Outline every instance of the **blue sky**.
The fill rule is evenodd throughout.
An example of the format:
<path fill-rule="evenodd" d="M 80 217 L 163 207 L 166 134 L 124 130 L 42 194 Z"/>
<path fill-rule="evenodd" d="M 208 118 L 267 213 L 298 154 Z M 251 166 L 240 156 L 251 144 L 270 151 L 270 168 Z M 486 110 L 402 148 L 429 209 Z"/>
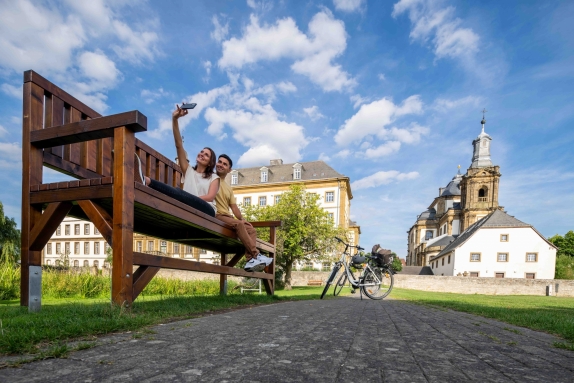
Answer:
<path fill-rule="evenodd" d="M 368 248 L 377 242 L 405 257 L 408 228 L 456 173 L 460 163 L 463 173 L 471 163 L 472 141 L 480 132 L 481 109 L 488 109 L 486 131 L 492 137 L 492 161 L 501 167 L 500 202 L 510 214 L 535 226 L 546 237 L 574 229 L 574 172 L 572 168 L 574 136 L 574 3 L 566 1 L 488 1 L 474 2 L 431 0 L 368 1 L 364 0 L 288 1 L 102 1 L 10 1 L 0 1 L 0 184 L 0 198 L 7 214 L 20 222 L 21 164 L 21 83 L 23 70 L 33 69 L 103 114 L 111 114 L 137 109 L 148 117 L 148 131 L 139 137 L 169 157 L 175 157 L 169 119 L 175 103 L 186 99 L 199 105 L 182 123 L 187 151 L 194 154 L 205 145 L 230 155 L 240 167 L 264 165 L 276 157 L 288 162 L 322 160 L 351 179 L 353 192 L 352 217 L 362 228 L 361 244 Z M 60 177 L 45 170 L 45 180 L 56 180 Z"/>

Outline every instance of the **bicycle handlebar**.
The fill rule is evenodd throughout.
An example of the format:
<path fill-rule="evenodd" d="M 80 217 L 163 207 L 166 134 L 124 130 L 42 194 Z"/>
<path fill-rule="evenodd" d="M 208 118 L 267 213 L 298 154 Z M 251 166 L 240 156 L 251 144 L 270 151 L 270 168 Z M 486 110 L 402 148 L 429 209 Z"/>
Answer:
<path fill-rule="evenodd" d="M 337 237 L 334 237 L 336 240 L 345 245 L 348 247 L 352 247 L 357 249 L 357 251 L 363 250 L 365 249 L 357 245 L 355 246 L 353 246 L 345 242 L 341 239 Z"/>

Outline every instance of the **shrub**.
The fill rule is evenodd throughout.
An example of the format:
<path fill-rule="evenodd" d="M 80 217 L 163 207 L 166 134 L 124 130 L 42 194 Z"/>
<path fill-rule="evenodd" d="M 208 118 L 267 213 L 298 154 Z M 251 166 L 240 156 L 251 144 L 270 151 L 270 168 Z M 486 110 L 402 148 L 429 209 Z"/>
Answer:
<path fill-rule="evenodd" d="M 11 264 L 7 263 L 0 263 L 0 300 L 5 300 L 18 299 L 20 290 L 20 268 L 16 265 Z"/>
<path fill-rule="evenodd" d="M 558 255 L 556 259 L 555 279 L 574 280 L 574 257 L 566 255 Z"/>

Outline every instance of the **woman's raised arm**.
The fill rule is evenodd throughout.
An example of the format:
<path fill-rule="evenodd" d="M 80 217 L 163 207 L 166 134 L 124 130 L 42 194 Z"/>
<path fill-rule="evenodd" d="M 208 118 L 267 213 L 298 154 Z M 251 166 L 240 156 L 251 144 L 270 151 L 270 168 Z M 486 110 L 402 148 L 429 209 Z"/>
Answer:
<path fill-rule="evenodd" d="M 180 167 L 184 176 L 185 176 L 187 170 L 189 165 L 183 145 L 183 142 L 179 128 L 178 119 L 183 116 L 187 115 L 188 111 L 187 109 L 182 109 L 176 104 L 177 109 L 173 112 L 172 117 L 172 126 L 176 149 Z"/>

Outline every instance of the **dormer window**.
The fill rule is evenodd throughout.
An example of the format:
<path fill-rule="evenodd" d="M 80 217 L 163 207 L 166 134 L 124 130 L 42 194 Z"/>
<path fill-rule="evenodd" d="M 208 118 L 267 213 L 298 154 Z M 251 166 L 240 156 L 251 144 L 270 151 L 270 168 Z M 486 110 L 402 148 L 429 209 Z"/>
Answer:
<path fill-rule="evenodd" d="M 294 171 L 293 172 L 293 179 L 296 180 L 300 180 L 301 178 L 301 168 L 302 166 L 300 164 L 296 163 L 293 167 Z"/>
<path fill-rule="evenodd" d="M 231 174 L 231 185 L 237 185 L 238 183 L 238 173 L 237 171 L 233 171 Z"/>
<path fill-rule="evenodd" d="M 260 180 L 260 182 L 268 182 L 268 168 L 264 167 L 260 169 L 261 173 Z"/>

